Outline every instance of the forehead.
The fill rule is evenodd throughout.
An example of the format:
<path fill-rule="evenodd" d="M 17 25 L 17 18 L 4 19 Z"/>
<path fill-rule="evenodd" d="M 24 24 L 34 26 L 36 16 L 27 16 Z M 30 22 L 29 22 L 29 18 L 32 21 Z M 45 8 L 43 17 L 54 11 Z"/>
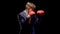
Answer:
<path fill-rule="evenodd" d="M 34 10 L 34 8 L 27 8 L 30 10 Z"/>

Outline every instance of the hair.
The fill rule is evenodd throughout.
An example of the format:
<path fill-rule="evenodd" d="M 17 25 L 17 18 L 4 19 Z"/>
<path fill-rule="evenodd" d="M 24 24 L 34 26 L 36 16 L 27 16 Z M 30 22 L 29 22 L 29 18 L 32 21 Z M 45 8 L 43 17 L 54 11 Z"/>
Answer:
<path fill-rule="evenodd" d="M 36 7 L 33 3 L 29 2 L 27 2 L 25 6 L 27 8 L 34 8 L 35 10 Z"/>

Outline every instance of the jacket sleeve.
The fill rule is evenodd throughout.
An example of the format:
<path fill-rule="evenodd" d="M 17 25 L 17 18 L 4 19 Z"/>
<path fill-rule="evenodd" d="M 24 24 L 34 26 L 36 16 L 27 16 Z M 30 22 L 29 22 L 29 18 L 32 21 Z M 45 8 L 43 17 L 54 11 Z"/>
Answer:
<path fill-rule="evenodd" d="M 18 21 L 22 23 L 26 22 L 25 21 L 24 16 L 23 18 L 20 14 L 18 17 Z"/>
<path fill-rule="evenodd" d="M 34 20 L 35 24 L 38 24 L 38 18 L 35 14 L 35 22 Z"/>
<path fill-rule="evenodd" d="M 20 33 L 22 29 L 22 23 L 26 22 L 25 21 L 24 19 L 21 15 L 17 15 L 18 20 L 20 27 Z"/>

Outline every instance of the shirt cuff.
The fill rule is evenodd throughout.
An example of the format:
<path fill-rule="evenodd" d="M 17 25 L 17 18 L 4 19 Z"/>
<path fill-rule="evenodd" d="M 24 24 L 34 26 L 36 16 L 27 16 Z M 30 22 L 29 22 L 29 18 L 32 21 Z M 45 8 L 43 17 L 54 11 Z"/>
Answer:
<path fill-rule="evenodd" d="M 27 18 L 30 18 L 30 15 L 28 15 Z"/>

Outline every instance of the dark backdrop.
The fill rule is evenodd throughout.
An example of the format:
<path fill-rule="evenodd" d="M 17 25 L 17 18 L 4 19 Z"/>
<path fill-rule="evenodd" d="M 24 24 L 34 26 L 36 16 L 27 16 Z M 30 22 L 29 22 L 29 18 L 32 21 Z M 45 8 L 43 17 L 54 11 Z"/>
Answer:
<path fill-rule="evenodd" d="M 2 0 L 2 2 L 1 2 L 1 8 L 2 9 L 1 11 L 2 13 L 0 17 L 3 17 L 1 18 L 2 21 L 1 22 L 2 22 L 2 25 L 1 25 L 2 27 L 0 27 L 3 33 L 8 33 L 8 34 L 11 33 L 12 34 L 13 33 L 14 34 L 15 33 L 15 34 L 18 34 L 19 33 L 19 25 L 17 20 L 17 14 L 23 10 L 24 10 L 24 6 L 27 1 L 33 2 L 34 4 L 36 4 L 37 7 L 36 9 L 36 12 L 38 9 L 43 9 L 45 11 L 45 14 L 43 18 L 42 26 L 41 27 L 42 27 L 41 30 L 44 34 L 48 34 L 49 32 L 50 34 L 54 34 L 54 33 L 57 34 L 57 33 L 60 33 L 58 30 L 60 30 L 60 28 L 59 28 L 60 26 L 59 26 L 60 24 L 59 23 L 60 23 L 60 20 L 59 20 L 60 17 L 59 17 L 60 15 L 59 15 L 60 13 L 59 7 L 60 7 L 59 5 L 59 1 L 58 1 L 57 0 L 55 1 L 55 0 L 52 0 L 49 3 L 48 0 L 13 0 L 11 1 L 11 0 L 6 1 L 6 0 L 4 1 Z M 50 9 L 48 10 L 48 8 Z M 16 32 L 14 32 L 15 30 Z M 48 6 L 49 5 L 49 7 Z M 5 25 L 7 25 L 5 26 Z M 17 26 L 15 27 L 15 26 Z M 7 29 L 9 29 L 7 30 Z M 11 31 L 9 32 L 9 31 Z M 16 28 L 16 29 L 15 28 Z"/>

